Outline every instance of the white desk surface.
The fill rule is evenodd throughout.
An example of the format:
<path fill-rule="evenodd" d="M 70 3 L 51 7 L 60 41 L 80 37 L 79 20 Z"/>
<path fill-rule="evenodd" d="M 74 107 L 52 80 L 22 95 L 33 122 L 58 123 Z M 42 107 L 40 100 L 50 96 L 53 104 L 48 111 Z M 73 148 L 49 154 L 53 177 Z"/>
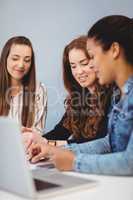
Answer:
<path fill-rule="evenodd" d="M 90 179 L 92 179 L 98 181 L 98 183 L 97 185 L 92 187 L 92 188 L 80 190 L 81 191 L 72 192 L 62 195 L 54 197 L 49 199 L 54 200 L 98 200 L 133 200 L 133 177 L 122 177 L 108 176 L 94 175 L 78 174 L 80 173 L 64 172 L 75 176 L 84 177 Z M 0 190 L 0 200 L 26 200 L 23 198 L 10 193 L 5 192 Z"/>

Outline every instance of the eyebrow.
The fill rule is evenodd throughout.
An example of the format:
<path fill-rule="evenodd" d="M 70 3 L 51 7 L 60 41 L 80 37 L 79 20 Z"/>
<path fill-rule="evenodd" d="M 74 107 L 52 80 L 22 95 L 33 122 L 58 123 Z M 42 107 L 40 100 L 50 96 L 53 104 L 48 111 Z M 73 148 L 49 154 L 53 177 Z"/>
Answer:
<path fill-rule="evenodd" d="M 89 59 L 85 58 L 81 60 L 78 62 L 82 63 L 88 60 Z M 71 62 L 70 62 L 70 64 L 76 64 Z"/>
<path fill-rule="evenodd" d="M 20 57 L 20 56 L 16 54 L 12 54 L 11 56 L 13 56 Z M 25 58 L 31 58 L 31 56 L 25 56 Z"/>
<path fill-rule="evenodd" d="M 89 60 L 86 58 L 81 60 L 80 59 L 80 63 L 84 63 L 82 62 Z"/>

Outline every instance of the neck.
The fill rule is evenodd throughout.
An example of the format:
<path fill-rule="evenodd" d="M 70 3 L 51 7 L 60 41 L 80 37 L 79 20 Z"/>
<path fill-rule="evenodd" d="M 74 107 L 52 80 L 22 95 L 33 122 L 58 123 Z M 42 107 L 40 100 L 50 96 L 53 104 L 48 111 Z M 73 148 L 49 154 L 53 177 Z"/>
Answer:
<path fill-rule="evenodd" d="M 15 80 L 11 80 L 11 88 L 12 86 L 11 92 L 11 96 L 15 96 L 20 92 L 22 85 L 23 84 L 19 81 Z"/>

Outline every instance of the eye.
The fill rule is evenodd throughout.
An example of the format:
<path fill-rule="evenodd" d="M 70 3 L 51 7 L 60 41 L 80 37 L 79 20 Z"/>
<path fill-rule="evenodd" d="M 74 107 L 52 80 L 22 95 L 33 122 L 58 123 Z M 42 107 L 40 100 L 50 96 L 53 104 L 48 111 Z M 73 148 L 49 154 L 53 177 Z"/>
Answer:
<path fill-rule="evenodd" d="M 31 61 L 31 59 L 23 60 L 27 63 L 30 63 Z"/>
<path fill-rule="evenodd" d="M 86 63 L 83 63 L 80 65 L 84 66 L 88 65 L 88 62 L 84 62 Z"/>
<path fill-rule="evenodd" d="M 94 66 L 92 65 L 88 67 L 91 69 L 94 69 Z"/>
<path fill-rule="evenodd" d="M 75 65 L 71 65 L 71 69 L 75 69 L 77 67 Z"/>
<path fill-rule="evenodd" d="M 12 58 L 13 61 L 17 61 L 19 59 L 17 58 Z"/>

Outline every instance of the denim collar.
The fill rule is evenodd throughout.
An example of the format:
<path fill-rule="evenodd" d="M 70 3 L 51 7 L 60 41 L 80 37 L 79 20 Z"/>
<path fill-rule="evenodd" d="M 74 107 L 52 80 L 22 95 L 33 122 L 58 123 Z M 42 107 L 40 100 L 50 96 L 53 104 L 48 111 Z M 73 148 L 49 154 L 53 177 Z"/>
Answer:
<path fill-rule="evenodd" d="M 133 90 L 133 75 L 129 77 L 129 78 L 125 83 L 122 89 L 123 93 L 127 95 L 127 93 L 128 95 L 131 90 L 132 88 Z"/>
<path fill-rule="evenodd" d="M 125 83 L 122 89 L 123 93 L 123 94 L 128 95 L 133 88 L 133 76 L 130 76 L 126 82 Z M 119 102 L 121 94 L 120 90 L 116 85 L 113 90 L 113 104 L 117 104 Z"/>

